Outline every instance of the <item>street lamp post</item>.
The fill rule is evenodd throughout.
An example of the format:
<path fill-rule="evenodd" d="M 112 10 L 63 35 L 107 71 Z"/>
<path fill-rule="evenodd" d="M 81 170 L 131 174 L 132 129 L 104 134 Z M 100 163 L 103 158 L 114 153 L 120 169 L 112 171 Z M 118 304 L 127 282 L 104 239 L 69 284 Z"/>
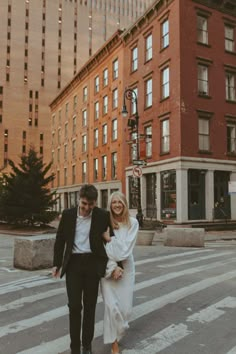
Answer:
<path fill-rule="evenodd" d="M 128 113 L 126 105 L 126 99 L 131 101 L 131 102 L 135 104 L 135 113 L 133 118 L 129 118 L 127 123 L 128 127 L 130 127 L 132 132 L 135 131 L 136 133 L 136 150 L 137 154 L 136 157 L 139 162 L 140 160 L 140 144 L 139 125 L 139 121 L 138 106 L 137 95 L 135 91 L 129 88 L 125 90 L 123 96 L 123 104 L 122 113 L 123 117 L 127 117 Z M 143 225 L 143 217 L 141 199 L 141 190 L 140 177 L 137 177 L 137 194 L 138 198 L 137 203 L 137 212 L 136 217 L 139 223 L 139 226 L 142 227 Z"/>

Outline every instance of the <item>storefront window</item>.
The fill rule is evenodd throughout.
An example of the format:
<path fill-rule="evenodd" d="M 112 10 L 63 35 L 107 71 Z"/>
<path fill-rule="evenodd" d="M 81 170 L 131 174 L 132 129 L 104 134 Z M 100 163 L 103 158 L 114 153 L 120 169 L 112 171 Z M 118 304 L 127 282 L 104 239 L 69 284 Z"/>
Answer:
<path fill-rule="evenodd" d="M 175 218 L 176 218 L 176 173 L 175 169 L 170 171 L 163 171 L 161 174 L 161 217 L 166 219 Z"/>
<path fill-rule="evenodd" d="M 129 208 L 132 209 L 137 209 L 138 203 L 138 178 L 137 178 L 130 176 L 129 179 Z"/>

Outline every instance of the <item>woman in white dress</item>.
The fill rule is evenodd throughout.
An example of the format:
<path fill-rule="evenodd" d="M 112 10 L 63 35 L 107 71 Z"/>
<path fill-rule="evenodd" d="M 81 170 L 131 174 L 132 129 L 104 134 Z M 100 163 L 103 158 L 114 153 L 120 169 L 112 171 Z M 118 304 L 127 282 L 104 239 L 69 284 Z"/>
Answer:
<path fill-rule="evenodd" d="M 135 273 L 133 255 L 133 249 L 135 244 L 139 226 L 137 220 L 129 215 L 127 200 L 123 194 L 119 192 L 114 192 L 111 196 L 108 204 L 114 236 L 110 238 L 110 229 L 102 235 L 107 242 L 105 247 L 109 259 L 105 278 L 101 278 L 101 290 L 105 307 L 104 314 L 104 344 L 112 343 L 112 354 L 119 354 L 119 347 L 118 342 L 124 334 L 125 330 L 129 327 L 128 322 L 132 310 Z M 117 264 L 118 261 L 122 261 L 123 270 Z"/>

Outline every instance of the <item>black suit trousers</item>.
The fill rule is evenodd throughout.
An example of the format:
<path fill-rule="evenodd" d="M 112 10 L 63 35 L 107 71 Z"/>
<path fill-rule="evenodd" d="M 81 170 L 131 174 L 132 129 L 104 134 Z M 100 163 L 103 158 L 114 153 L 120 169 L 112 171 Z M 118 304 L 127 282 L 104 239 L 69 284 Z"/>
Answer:
<path fill-rule="evenodd" d="M 66 285 L 68 298 L 69 316 L 70 327 L 71 349 L 74 353 L 79 352 L 81 344 L 81 326 L 82 328 L 82 343 L 83 347 L 90 347 L 94 335 L 95 315 L 96 306 L 98 294 L 99 281 L 99 277 L 96 272 L 95 257 L 93 254 L 73 254 L 68 265 L 66 272 Z"/>

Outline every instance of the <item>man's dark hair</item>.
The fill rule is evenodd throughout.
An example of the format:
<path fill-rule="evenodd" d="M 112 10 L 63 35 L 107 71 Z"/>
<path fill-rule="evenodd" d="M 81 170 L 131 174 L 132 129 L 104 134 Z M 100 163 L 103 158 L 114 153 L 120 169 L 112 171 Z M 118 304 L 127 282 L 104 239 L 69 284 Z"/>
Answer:
<path fill-rule="evenodd" d="M 81 188 L 79 192 L 79 197 L 81 198 L 85 198 L 89 201 L 96 201 L 98 197 L 98 192 L 95 186 L 91 184 L 84 184 Z"/>

